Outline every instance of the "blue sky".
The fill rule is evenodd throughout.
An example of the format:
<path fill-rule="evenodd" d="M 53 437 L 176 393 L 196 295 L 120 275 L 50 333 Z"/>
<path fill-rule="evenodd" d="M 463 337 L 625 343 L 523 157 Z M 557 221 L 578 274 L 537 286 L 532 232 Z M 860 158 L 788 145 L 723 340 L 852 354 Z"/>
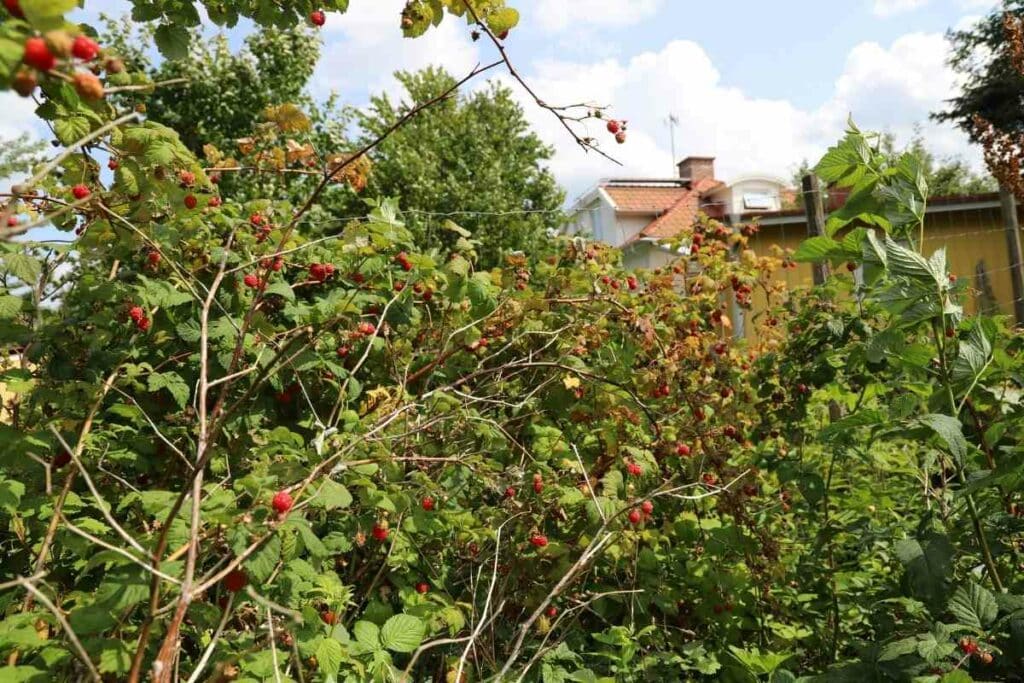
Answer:
<path fill-rule="evenodd" d="M 955 78 L 945 65 L 945 30 L 969 21 L 994 5 L 990 0 L 800 0 L 695 2 L 691 0 L 509 0 L 524 17 L 507 42 L 512 58 L 543 97 L 554 103 L 586 100 L 611 105 L 616 116 L 629 120 L 629 143 L 619 148 L 605 135 L 601 136 L 625 165 L 622 169 L 577 150 L 550 115 L 522 101 L 538 133 L 557 148 L 552 168 L 571 194 L 577 194 L 604 175 L 668 175 L 672 162 L 664 119 L 671 112 L 680 117 L 676 154 L 716 155 L 720 178 L 761 171 L 785 176 L 804 158 L 814 159 L 840 135 L 849 112 L 863 126 L 888 130 L 904 141 L 921 125 L 932 148 L 941 155 L 961 155 L 978 164 L 978 153 L 956 129 L 927 122 L 927 115 L 956 89 Z M 321 96 L 336 89 L 348 103 L 363 104 L 371 92 L 395 88 L 390 72 L 441 63 L 457 75 L 494 56 L 486 44 L 470 42 L 467 27 L 451 19 L 418 40 L 401 39 L 397 24 L 403 0 L 352 0 L 348 14 L 331 16 L 322 32 L 326 47 L 313 90 Z M 0 135 L 32 126 L 30 107 L 7 100 Z M 121 0 L 86 0 L 85 20 L 101 10 L 117 14 L 127 5 Z"/>

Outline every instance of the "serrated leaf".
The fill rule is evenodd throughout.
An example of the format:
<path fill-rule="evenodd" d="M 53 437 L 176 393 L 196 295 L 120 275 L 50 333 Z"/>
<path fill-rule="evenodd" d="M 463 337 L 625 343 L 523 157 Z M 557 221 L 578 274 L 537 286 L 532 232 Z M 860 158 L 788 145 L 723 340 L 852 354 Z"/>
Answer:
<path fill-rule="evenodd" d="M 934 431 L 947 445 L 950 451 L 956 459 L 962 462 L 968 452 L 968 443 L 963 435 L 961 423 L 958 419 L 945 414 L 926 414 L 918 419 L 920 423 Z"/>
<path fill-rule="evenodd" d="M 54 132 L 59 142 L 65 146 L 70 146 L 89 134 L 91 130 L 91 126 L 89 120 L 83 116 L 76 115 L 59 118 L 53 124 Z"/>
<path fill-rule="evenodd" d="M 290 301 L 294 301 L 296 297 L 292 288 L 288 282 L 278 281 L 265 288 L 264 293 L 270 295 L 278 295 Z"/>
<path fill-rule="evenodd" d="M 0 298 L 0 319 L 9 319 L 14 317 L 21 311 L 22 305 L 22 298 L 11 295 L 2 295 Z"/>
<path fill-rule="evenodd" d="M 995 599 L 991 592 L 976 583 L 972 582 L 965 586 L 959 586 L 950 599 L 948 608 L 958 622 L 981 630 L 986 628 L 996 619 L 998 612 L 998 607 Z"/>
<path fill-rule="evenodd" d="M 327 510 L 331 510 L 349 507 L 353 501 L 353 497 L 347 488 L 343 485 L 332 480 L 327 479 L 310 499 L 310 506 Z"/>
<path fill-rule="evenodd" d="M 380 637 L 380 630 L 377 625 L 369 621 L 363 620 L 356 622 L 352 630 L 357 642 L 364 648 L 369 651 L 377 650 L 381 648 Z"/>
<path fill-rule="evenodd" d="M 177 373 L 169 372 L 165 373 L 154 373 L 148 376 L 148 390 L 155 393 L 161 389 L 166 389 L 172 396 L 180 408 L 184 408 L 188 401 L 190 394 L 190 389 L 188 385 Z"/>
<path fill-rule="evenodd" d="M 24 252 L 15 252 L 4 257 L 4 264 L 6 268 L 10 273 L 23 282 L 28 283 L 32 283 L 37 280 L 41 272 L 41 265 L 37 259 L 30 255 Z"/>
<path fill-rule="evenodd" d="M 163 56 L 169 59 L 183 59 L 187 57 L 190 43 L 190 33 L 184 26 L 176 24 L 161 24 L 154 33 L 154 39 L 157 46 Z"/>
<path fill-rule="evenodd" d="M 419 619 L 407 614 L 398 614 L 388 619 L 381 630 L 380 635 L 381 643 L 385 648 L 396 652 L 405 653 L 414 651 L 422 641 L 426 631 L 425 624 Z"/>
<path fill-rule="evenodd" d="M 317 645 L 316 652 L 316 657 L 319 670 L 329 675 L 338 674 L 344 657 L 344 651 L 341 643 L 332 638 L 325 638 Z"/>

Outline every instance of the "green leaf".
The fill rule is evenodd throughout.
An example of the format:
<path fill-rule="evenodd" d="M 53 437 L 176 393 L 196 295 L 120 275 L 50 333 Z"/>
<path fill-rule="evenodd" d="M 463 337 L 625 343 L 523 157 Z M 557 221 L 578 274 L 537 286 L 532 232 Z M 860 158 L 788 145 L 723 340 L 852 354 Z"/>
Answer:
<path fill-rule="evenodd" d="M 270 576 L 281 557 L 282 543 L 280 535 L 276 534 L 268 539 L 266 543 L 246 560 L 245 566 L 252 583 L 257 584 L 262 583 Z"/>
<path fill-rule="evenodd" d="M 425 624 L 417 618 L 407 614 L 398 614 L 388 619 L 381 630 L 380 637 L 384 647 L 395 652 L 406 653 L 414 651 L 422 641 L 425 635 Z"/>
<path fill-rule="evenodd" d="M 46 683 L 53 680 L 52 676 L 52 672 L 41 671 L 35 668 L 26 666 L 5 666 L 0 669 L 0 683 Z"/>
<path fill-rule="evenodd" d="M 4 257 L 4 264 L 10 273 L 23 282 L 28 283 L 32 283 L 36 281 L 40 275 L 41 271 L 41 265 L 38 260 L 26 253 L 22 252 L 15 252 Z"/>
<path fill-rule="evenodd" d="M 123 641 L 113 640 L 106 640 L 100 655 L 99 671 L 103 673 L 126 674 L 130 671 L 134 649 L 129 649 L 128 645 Z"/>
<path fill-rule="evenodd" d="M 155 393 L 161 389 L 167 389 L 181 409 L 187 405 L 190 394 L 190 389 L 187 383 L 176 373 L 170 372 L 164 373 L 154 373 L 148 376 L 148 390 Z"/>
<path fill-rule="evenodd" d="M 975 628 L 980 631 L 988 627 L 997 618 L 998 608 L 995 598 L 990 591 L 972 581 L 968 585 L 957 588 L 950 600 L 948 608 L 958 622 Z"/>
<path fill-rule="evenodd" d="M 184 26 L 176 24 L 162 24 L 156 30 L 154 34 L 155 43 L 164 57 L 174 60 L 187 58 L 190 42 L 190 33 Z"/>
<path fill-rule="evenodd" d="M 341 643 L 332 638 L 323 638 L 317 646 L 315 655 L 317 660 L 318 668 L 325 673 L 331 675 L 338 673 L 344 658 L 344 651 Z"/>
<path fill-rule="evenodd" d="M 886 235 L 885 242 L 885 249 L 889 271 L 894 275 L 907 277 L 913 281 L 933 283 L 938 281 L 928 261 L 918 253 L 899 244 Z"/>
<path fill-rule="evenodd" d="M 843 256 L 843 251 L 841 245 L 830 237 L 820 236 L 815 236 L 802 241 L 792 258 L 798 262 L 819 263 L 827 262 Z"/>
<path fill-rule="evenodd" d="M 20 6 L 27 20 L 38 28 L 54 28 L 59 24 L 64 15 L 77 7 L 77 0 L 20 0 Z"/>
<path fill-rule="evenodd" d="M 381 648 L 378 626 L 370 621 L 360 620 L 354 625 L 353 630 L 356 640 L 362 647 L 369 651 L 374 651 Z"/>
<path fill-rule="evenodd" d="M 11 295 L 2 295 L 0 298 L 0 319 L 10 319 L 14 317 L 21 311 L 23 300 L 19 297 Z"/>
<path fill-rule="evenodd" d="M 72 145 L 89 134 L 91 130 L 91 125 L 88 119 L 83 116 L 74 115 L 74 116 L 61 117 L 54 122 L 54 131 L 57 138 L 63 145 L 68 146 Z"/>
<path fill-rule="evenodd" d="M 0 478 L 0 507 L 5 509 L 12 513 L 16 510 L 19 503 L 26 490 L 25 484 L 14 479 Z"/>
<path fill-rule="evenodd" d="M 290 301 L 294 301 L 296 297 L 294 291 L 288 282 L 279 281 L 270 285 L 264 290 L 266 294 L 278 295 Z"/>
<path fill-rule="evenodd" d="M 906 568 L 906 586 L 911 596 L 921 599 L 934 607 L 941 606 L 944 602 L 948 583 L 952 575 L 953 565 L 953 547 L 946 536 L 933 532 L 927 532 L 917 539 L 906 539 L 896 542 L 894 549 L 897 557 Z"/>
<path fill-rule="evenodd" d="M 968 443 L 963 435 L 961 423 L 958 419 L 947 415 L 934 413 L 925 415 L 919 418 L 920 423 L 934 431 L 948 446 L 955 458 L 962 463 L 968 452 Z"/>
<path fill-rule="evenodd" d="M 353 501 L 353 497 L 346 487 L 332 480 L 327 479 L 310 499 L 310 506 L 316 508 L 331 510 L 349 507 Z"/>

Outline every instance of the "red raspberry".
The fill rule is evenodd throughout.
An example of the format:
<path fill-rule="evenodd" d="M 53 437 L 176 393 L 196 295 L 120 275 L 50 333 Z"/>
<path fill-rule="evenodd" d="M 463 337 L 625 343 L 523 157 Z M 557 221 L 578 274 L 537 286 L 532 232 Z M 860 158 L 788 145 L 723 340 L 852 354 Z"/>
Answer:
<path fill-rule="evenodd" d="M 628 519 L 631 524 L 636 525 L 640 523 L 642 519 L 641 511 L 633 507 L 630 511 L 628 515 Z"/>
<path fill-rule="evenodd" d="M 634 476 L 641 476 L 643 472 L 642 468 L 637 463 L 633 462 L 629 462 L 627 465 L 627 471 L 629 475 Z"/>
<path fill-rule="evenodd" d="M 85 199 L 89 197 L 91 193 L 90 189 L 84 184 L 78 184 L 72 187 L 72 194 L 75 199 L 80 201 Z"/>
<path fill-rule="evenodd" d="M 294 503 L 292 496 L 286 491 L 280 491 L 272 498 L 272 505 L 275 511 L 279 514 L 285 514 L 291 509 Z"/>
<path fill-rule="evenodd" d="M 257 288 L 260 284 L 260 280 L 258 276 L 254 274 L 248 274 L 242 279 L 245 285 L 250 288 Z"/>
<path fill-rule="evenodd" d="M 100 49 L 98 44 L 93 40 L 87 36 L 83 35 L 78 35 L 74 40 L 72 46 L 72 55 L 77 58 L 84 61 L 91 61 L 97 57 Z"/>
<path fill-rule="evenodd" d="M 314 26 L 321 27 L 325 24 L 326 20 L 326 14 L 321 10 L 314 10 L 309 16 L 309 20 Z"/>
<path fill-rule="evenodd" d="M 250 224 L 254 227 L 259 227 L 264 225 L 266 219 L 261 214 L 257 213 L 252 213 L 249 219 Z"/>
<path fill-rule="evenodd" d="M 147 260 L 150 265 L 155 266 L 160 263 L 162 258 L 161 253 L 155 250 L 152 250 L 147 253 Z"/>
<path fill-rule="evenodd" d="M 387 540 L 389 533 L 389 528 L 381 523 L 375 523 L 372 529 L 372 534 L 375 539 L 380 542 Z"/>
<path fill-rule="evenodd" d="M 558 613 L 557 607 L 553 606 L 549 606 L 545 612 L 546 616 L 550 618 L 554 618 Z"/>
<path fill-rule="evenodd" d="M 505 489 L 504 496 L 507 500 L 515 497 L 516 489 L 510 486 Z"/>
<path fill-rule="evenodd" d="M 654 507 L 653 502 L 649 500 L 646 500 L 641 503 L 641 508 L 642 512 L 646 515 L 652 514 Z"/>
<path fill-rule="evenodd" d="M 339 620 L 338 615 L 334 611 L 326 610 L 320 614 L 321 618 L 324 623 L 332 626 L 337 624 Z"/>
<path fill-rule="evenodd" d="M 48 71 L 54 68 L 56 64 L 56 58 L 43 38 L 39 37 L 30 37 L 25 41 L 23 59 L 24 63 L 32 67 L 41 71 Z"/>
<path fill-rule="evenodd" d="M 530 537 L 530 543 L 536 547 L 540 548 L 544 547 L 548 544 L 548 540 L 546 536 L 540 534 L 536 534 Z"/>
<path fill-rule="evenodd" d="M 430 587 L 428 583 L 424 582 L 418 582 L 415 587 L 416 591 L 420 594 L 425 594 L 429 591 Z"/>
<path fill-rule="evenodd" d="M 422 293 L 422 298 L 424 302 L 430 302 L 433 297 L 433 291 L 428 288 Z"/>
<path fill-rule="evenodd" d="M 9 13 L 13 16 L 17 18 L 24 18 L 24 14 L 20 7 L 20 4 L 18 0 L 4 0 L 4 5 Z"/>
<path fill-rule="evenodd" d="M 222 199 L 218 196 L 212 196 L 208 201 L 207 205 L 211 208 L 219 208 L 222 204 Z"/>
<path fill-rule="evenodd" d="M 430 512 L 434 510 L 435 506 L 435 502 L 433 498 L 429 496 L 425 496 L 421 502 L 421 506 L 424 511 Z"/>
<path fill-rule="evenodd" d="M 636 290 L 638 287 L 638 282 L 636 278 L 632 276 L 627 276 L 627 283 L 629 290 Z"/>
<path fill-rule="evenodd" d="M 350 352 L 350 347 L 343 345 L 336 348 L 336 353 L 339 358 L 344 358 L 348 356 Z"/>
<path fill-rule="evenodd" d="M 224 587 L 231 592 L 239 592 L 247 585 L 248 581 L 247 573 L 240 569 L 236 569 L 226 575 L 223 581 Z"/>
<path fill-rule="evenodd" d="M 315 263 L 309 266 L 309 274 L 311 279 L 318 282 L 322 282 L 326 280 L 328 276 L 327 270 L 325 264 Z"/>
<path fill-rule="evenodd" d="M 116 171 L 119 167 L 119 161 L 115 158 L 111 157 L 108 161 L 107 165 L 109 170 Z"/>
<path fill-rule="evenodd" d="M 618 144 L 623 144 L 626 142 L 627 136 L 625 131 L 620 131 L 615 135 L 615 139 Z"/>
<path fill-rule="evenodd" d="M 15 227 L 19 224 L 19 220 L 17 216 L 10 216 L 7 220 L 7 226 L 12 228 Z"/>
<path fill-rule="evenodd" d="M 195 209 L 198 203 L 196 196 L 191 194 L 187 194 L 184 198 L 183 202 L 186 208 L 190 210 Z"/>
<path fill-rule="evenodd" d="M 402 267 L 406 271 L 411 271 L 413 267 L 406 252 L 401 252 L 396 256 L 396 260 Z"/>
<path fill-rule="evenodd" d="M 688 457 L 691 453 L 691 448 L 686 444 L 679 443 L 676 448 L 676 453 L 681 457 Z"/>
<path fill-rule="evenodd" d="M 367 322 L 360 322 L 357 327 L 357 331 L 361 334 L 365 336 L 372 335 L 376 333 L 376 327 L 374 324 Z"/>
<path fill-rule="evenodd" d="M 615 120 L 609 120 L 606 125 L 606 128 L 608 132 L 614 135 L 620 132 L 621 126 L 619 122 Z"/>
<path fill-rule="evenodd" d="M 143 332 L 147 332 L 150 328 L 152 322 L 146 316 L 140 320 L 136 322 L 136 325 L 139 330 Z"/>

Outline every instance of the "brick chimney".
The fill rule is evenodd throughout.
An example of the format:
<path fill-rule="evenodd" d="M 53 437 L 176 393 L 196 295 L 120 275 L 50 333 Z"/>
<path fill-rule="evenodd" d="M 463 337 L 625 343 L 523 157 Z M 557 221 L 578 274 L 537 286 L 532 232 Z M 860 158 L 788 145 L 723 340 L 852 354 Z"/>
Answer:
<path fill-rule="evenodd" d="M 687 179 L 694 183 L 706 179 L 715 179 L 714 163 L 715 157 L 709 157 L 689 156 L 678 163 L 679 175 L 680 178 Z"/>

